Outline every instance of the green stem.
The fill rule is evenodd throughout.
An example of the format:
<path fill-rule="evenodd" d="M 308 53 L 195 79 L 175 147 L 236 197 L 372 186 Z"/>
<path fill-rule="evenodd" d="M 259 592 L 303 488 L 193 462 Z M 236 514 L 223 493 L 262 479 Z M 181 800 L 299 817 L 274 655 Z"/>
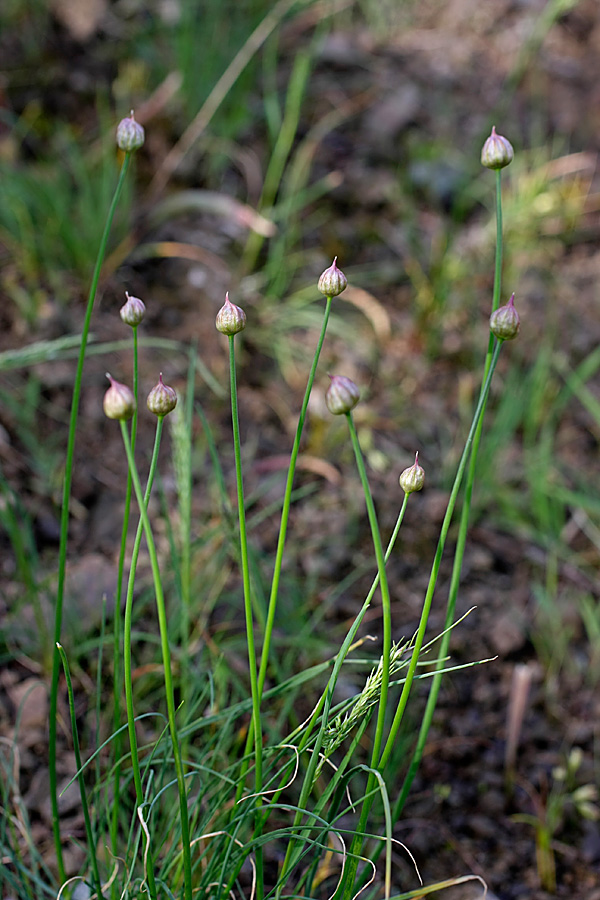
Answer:
<path fill-rule="evenodd" d="M 276 609 L 291 502 L 293 483 L 303 430 L 309 401 L 329 319 L 331 309 L 332 297 L 327 297 L 321 331 L 315 352 L 306 387 L 290 459 L 282 509 L 279 534 L 266 622 L 258 680 L 259 695 L 262 695 L 268 665 L 270 646 Z"/>
<path fill-rule="evenodd" d="M 121 609 L 124 569 L 132 493 L 132 484 L 131 475 L 128 469 L 120 547 L 113 623 L 113 730 L 115 734 L 113 751 L 115 760 L 113 783 L 113 797 L 119 797 L 120 790 L 122 733 L 120 729 L 121 721 L 121 689 L 122 683 L 120 667 L 121 653 Z M 137 325 L 133 329 L 133 391 L 136 402 L 136 408 L 132 419 L 131 434 L 132 451 L 135 452 L 138 411 L 138 342 Z M 118 856 L 118 820 L 119 804 L 113 803 L 110 831 L 113 856 Z M 117 885 L 113 884 L 111 891 L 114 898 L 117 893 Z"/>
<path fill-rule="evenodd" d="M 144 498 L 134 459 L 126 423 L 121 421 L 121 431 L 147 544 L 152 570 L 159 625 L 169 726 L 178 787 L 180 811 L 183 860 L 184 866 L 184 892 L 185 900 L 192 900 L 192 878 L 188 812 L 185 781 L 175 718 L 175 706 L 165 601 L 155 544 L 149 518 L 144 502 Z"/>
<path fill-rule="evenodd" d="M 501 342 L 496 342 L 489 371 L 483 387 L 468 436 L 465 444 L 446 510 L 431 571 L 418 629 L 414 642 L 413 649 L 403 688 L 385 746 L 378 765 L 379 772 L 383 772 L 393 750 L 411 689 L 418 660 L 423 642 L 446 540 L 457 498 L 476 430 L 483 412 L 501 347 Z M 356 856 L 350 858 L 347 874 L 344 883 L 344 900 L 348 900 L 352 895 L 358 863 Z M 368 812 L 374 800 L 374 793 L 365 801 L 357 833 L 364 833 Z M 351 853 L 360 854 L 362 847 L 362 838 L 358 838 L 351 847 Z M 372 775 L 368 781 L 371 788 Z"/>
<path fill-rule="evenodd" d="M 496 213 L 496 246 L 495 263 L 494 282 L 492 306 L 492 312 L 498 308 L 499 304 L 501 289 L 501 282 L 503 259 L 503 223 L 502 210 L 501 187 L 501 169 L 495 170 L 496 178 L 495 182 L 496 190 L 496 201 L 495 205 Z M 491 351 L 488 350 L 487 360 L 491 359 Z M 490 336 L 490 343 L 494 337 Z"/>
<path fill-rule="evenodd" d="M 446 540 L 460 487 L 473 442 L 474 436 L 482 416 L 489 392 L 492 378 L 503 342 L 496 342 L 488 374 L 483 387 L 454 481 L 443 522 L 429 581 L 417 634 L 403 689 L 385 747 L 380 762 L 381 770 L 385 767 L 392 752 L 412 685 L 413 679 L 425 633 Z"/>
<path fill-rule="evenodd" d="M 79 786 L 85 827 L 95 890 L 98 897 L 102 898 L 102 886 L 96 856 L 96 844 L 92 829 L 91 821 L 82 769 L 82 763 L 76 721 L 73 689 L 67 657 L 61 644 L 57 643 L 56 647 L 63 664 L 67 688 L 76 766 L 77 770 L 77 778 Z"/>
<path fill-rule="evenodd" d="M 260 814 L 262 783 L 262 732 L 260 716 L 260 694 L 258 681 L 253 622 L 250 576 L 241 457 L 241 448 L 237 394 L 237 385 L 234 335 L 229 335 L 230 384 L 231 405 L 239 522 L 241 561 L 248 654 L 252 702 L 252 722 L 254 735 L 255 761 L 256 824 L 255 837 L 260 836 Z M 262 853 L 257 846 L 257 899 L 262 900 L 264 888 L 262 861 Z"/>
<path fill-rule="evenodd" d="M 370 605 L 380 580 L 380 574 L 379 569 L 364 602 L 335 659 L 334 667 L 326 690 L 321 697 L 314 711 L 308 724 L 304 729 L 299 746 L 300 752 L 306 747 L 317 719 L 323 709 L 322 727 L 323 733 L 326 726 L 333 695 L 333 691 L 343 663 L 367 610 Z M 405 494 L 402 506 L 386 550 L 384 560 L 388 561 L 396 541 L 405 513 L 409 495 Z M 323 739 L 318 737 L 316 747 L 317 756 Z M 294 733 L 287 739 L 293 739 Z"/>
<path fill-rule="evenodd" d="M 136 571 L 143 531 L 143 523 L 140 517 L 135 535 L 127 587 L 124 621 L 123 653 L 124 657 L 124 678 L 127 718 L 130 747 L 137 806 L 140 807 L 145 803 L 139 759 L 134 713 L 131 646 L 133 598 Z M 156 472 L 164 418 L 158 417 L 154 445 L 146 489 L 143 500 L 144 508 L 147 509 Z M 148 862 L 146 874 L 150 895 L 155 900 L 157 895 L 151 851 L 148 847 Z M 132 454 L 133 452 L 133 436 L 132 438 Z M 131 473 L 128 469 L 131 483 Z"/>
<path fill-rule="evenodd" d="M 56 645 L 60 642 L 64 596 L 70 500 L 76 431 L 84 363 L 93 307 L 112 223 L 132 154 L 126 153 L 108 214 L 98 252 L 89 292 L 81 339 L 79 354 L 73 390 L 65 465 L 61 516 L 57 590 L 54 614 L 54 647 L 49 716 L 49 753 L 48 757 L 50 798 L 51 802 L 53 831 L 59 878 L 63 883 L 66 877 L 61 842 L 57 788 L 57 723 L 58 685 L 60 669 L 60 656 Z"/>
<path fill-rule="evenodd" d="M 381 542 L 377 520 L 358 438 L 350 411 L 346 416 L 367 505 L 381 585 L 383 621 L 382 682 L 370 769 L 380 771 L 383 767 L 380 758 L 381 747 L 383 738 L 389 681 L 389 671 L 391 647 L 391 616 L 389 591 Z M 357 854 L 362 846 L 363 838 L 359 836 L 365 832 L 369 813 L 374 800 L 377 777 L 371 770 L 368 780 L 356 837 L 353 842 L 348 867 L 348 877 L 344 879 L 345 889 L 344 897 L 349 898 L 358 863 Z"/>
<path fill-rule="evenodd" d="M 383 634 L 382 657 L 382 680 L 375 734 L 370 764 L 372 768 L 378 768 L 384 728 L 389 684 L 389 674 L 391 647 L 391 605 L 382 543 L 377 518 L 361 449 L 351 412 L 347 412 L 346 416 L 349 428 L 357 465 L 364 493 L 371 530 L 380 581 L 382 601 Z"/>
<path fill-rule="evenodd" d="M 276 611 L 287 530 L 292 497 L 293 484 L 302 435 L 309 401 L 331 310 L 332 297 L 326 297 L 326 305 L 321 330 L 308 379 L 290 458 L 282 508 L 280 526 L 264 636 L 258 678 L 258 686 L 259 702 L 262 695 L 269 661 L 270 647 Z M 245 755 L 247 758 L 254 738 L 254 728 L 251 722 L 246 741 Z M 242 792 L 246 765 L 242 772 L 236 796 L 238 802 Z"/>
<path fill-rule="evenodd" d="M 454 620 L 469 521 L 479 446 L 481 440 L 486 403 L 484 399 L 480 417 L 475 432 L 466 483 L 450 586 L 442 640 L 440 645 L 439 658 L 433 678 L 415 749 L 399 795 L 393 809 L 393 820 L 397 821 L 402 811 L 421 761 L 436 706 L 443 675 L 444 661 L 448 654 L 451 635 L 450 628 Z M 496 170 L 496 248 L 492 311 L 497 309 L 500 302 L 503 249 L 501 184 L 501 170 Z M 491 366 L 494 337 L 491 333 L 484 365 L 484 375 L 481 392 L 482 395 Z"/>

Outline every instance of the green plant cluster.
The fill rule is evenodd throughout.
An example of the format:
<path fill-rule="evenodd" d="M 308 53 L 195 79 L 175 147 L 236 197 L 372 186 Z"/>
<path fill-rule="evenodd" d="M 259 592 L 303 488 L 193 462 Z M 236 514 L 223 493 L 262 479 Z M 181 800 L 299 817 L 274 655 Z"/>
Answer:
<path fill-rule="evenodd" d="M 308 379 L 288 468 L 266 615 L 259 616 L 246 518 L 235 346 L 247 323 L 246 314 L 227 298 L 216 319 L 216 328 L 228 338 L 230 387 L 236 481 L 237 530 L 251 697 L 217 711 L 213 699 L 202 718 L 193 718 L 206 696 L 191 687 L 191 598 L 189 485 L 191 476 L 189 451 L 180 452 L 179 477 L 182 483 L 184 527 L 179 558 L 180 628 L 176 650 L 168 622 L 166 596 L 149 504 L 158 463 L 163 421 L 177 406 L 177 394 L 160 379 L 148 396 L 148 407 L 157 417 L 156 439 L 145 490 L 140 481 L 135 452 L 138 423 L 138 331 L 145 314 L 145 303 L 128 295 L 120 316 L 133 330 L 133 390 L 111 378 L 104 402 L 106 416 L 119 421 L 129 469 L 117 580 L 120 587 L 124 577 L 131 502 L 135 495 L 139 520 L 130 560 L 123 621 L 119 586 L 113 621 L 113 733 L 83 764 L 69 661 L 61 642 L 71 488 L 82 379 L 93 309 L 111 227 L 133 153 L 143 138 L 125 156 L 103 231 L 90 288 L 75 378 L 66 456 L 55 612 L 49 743 L 49 772 L 58 876 L 67 890 L 57 776 L 59 679 L 62 666 L 67 686 L 79 788 L 86 833 L 87 880 L 96 895 L 129 896 L 144 890 L 155 900 L 162 895 L 191 899 L 198 888 L 224 896 L 242 883 L 250 865 L 252 897 L 281 897 L 291 889 L 312 897 L 321 882 L 333 877 L 336 897 L 351 900 L 374 872 L 380 849 L 385 848 L 385 897 L 392 895 L 392 833 L 420 761 L 436 703 L 452 627 L 478 449 L 492 377 L 507 332 L 504 323 L 495 337 L 497 315 L 517 316 L 513 306 L 499 307 L 502 240 L 500 172 L 496 172 L 498 243 L 490 338 L 480 395 L 449 498 L 417 631 L 405 647 L 392 645 L 391 599 L 385 565 L 394 548 L 410 495 L 422 488 L 425 476 L 417 461 L 399 476 L 405 494 L 394 532 L 384 553 L 378 519 L 352 411 L 360 400 L 359 388 L 346 376 L 333 375 L 326 399 L 332 413 L 346 417 L 371 529 L 378 574 L 336 657 L 307 672 L 296 673 L 266 691 L 267 675 L 280 669 L 273 640 L 294 481 L 303 430 L 333 301 L 348 285 L 335 260 L 318 282 L 326 301 L 321 330 Z M 467 479 L 445 628 L 417 743 L 399 796 L 389 794 L 389 765 L 420 662 L 440 564 L 460 488 Z M 148 550 L 158 622 L 164 684 L 158 709 L 137 710 L 133 687 L 133 662 L 136 650 L 133 628 L 134 586 L 143 535 Z M 336 683 L 379 587 L 382 607 L 382 655 L 364 688 L 350 702 L 334 703 Z M 271 697 L 296 693 L 309 677 L 319 698 L 309 718 L 289 731 L 272 732 Z M 191 364 L 182 444 L 189 448 L 195 403 L 193 395 L 195 365 Z M 137 727 L 145 716 L 158 717 L 158 731 L 141 747 Z M 360 759 L 359 745 L 376 713 L 368 764 Z M 232 731 L 250 713 L 245 744 L 235 753 Z M 26 887 L 44 876 L 19 867 L 16 876 Z M 267 875 L 276 847 L 286 850 L 275 877 Z M 223 503 L 229 505 L 215 447 L 216 474 L 223 490 Z M 118 862 L 110 868 L 99 849 L 104 846 Z M 358 819 L 350 831 L 343 821 L 353 810 Z M 97 781 L 89 788 L 87 776 L 95 761 Z M 378 840 L 375 824 L 383 815 L 384 829 Z M 324 688 L 316 685 L 330 669 Z M 123 721 L 122 692 L 125 696 L 126 727 Z M 177 815 L 170 798 L 177 794 Z"/>

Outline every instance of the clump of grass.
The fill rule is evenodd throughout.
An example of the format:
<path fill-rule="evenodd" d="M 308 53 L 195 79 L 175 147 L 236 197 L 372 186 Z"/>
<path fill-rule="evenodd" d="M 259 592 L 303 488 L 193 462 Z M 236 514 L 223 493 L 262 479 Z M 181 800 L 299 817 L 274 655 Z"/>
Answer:
<path fill-rule="evenodd" d="M 120 317 L 132 328 L 132 389 L 112 379 L 103 404 L 107 416 L 119 422 L 128 468 L 118 567 L 118 590 L 112 629 L 112 734 L 83 760 L 68 659 L 61 638 L 70 497 L 81 385 L 93 307 L 108 237 L 133 150 L 141 143 L 139 128 L 131 117 L 118 132 L 125 158 L 107 217 L 92 279 L 76 371 L 66 455 L 55 615 L 49 746 L 49 764 L 56 861 L 61 897 L 72 889 L 65 866 L 57 778 L 57 722 L 61 662 L 67 683 L 85 833 L 86 864 L 78 875 L 98 897 L 193 897 L 197 892 L 221 898 L 239 892 L 253 900 L 286 896 L 353 898 L 375 873 L 378 856 L 385 849 L 384 891 L 388 899 L 392 893 L 392 834 L 422 757 L 448 655 L 485 409 L 502 344 L 516 336 L 519 322 L 512 300 L 501 308 L 502 238 L 501 170 L 513 158 L 509 142 L 492 132 L 481 161 L 496 172 L 497 245 L 490 336 L 482 371 L 481 390 L 450 494 L 416 633 L 402 645 L 392 643 L 392 606 L 386 564 L 396 546 L 408 501 L 423 487 L 425 474 L 418 460 L 398 476 L 404 497 L 386 551 L 353 413 L 361 390 L 346 376 L 333 375 L 327 395 L 328 410 L 345 418 L 367 510 L 377 568 L 372 586 L 335 656 L 305 671 L 284 675 L 273 640 L 280 604 L 281 581 L 300 447 L 332 305 L 348 284 L 335 259 L 317 284 L 324 299 L 321 328 L 307 380 L 282 497 L 277 545 L 269 576 L 254 555 L 244 485 L 236 348 L 251 320 L 228 298 L 216 317 L 216 329 L 227 337 L 236 501 L 229 500 L 219 457 L 204 412 L 200 413 L 210 444 L 215 476 L 228 517 L 226 540 L 234 544 L 242 581 L 237 618 L 245 623 L 246 657 L 242 676 L 226 658 L 204 672 L 192 658 L 201 651 L 192 637 L 193 617 L 200 612 L 191 591 L 191 432 L 195 413 L 193 357 L 182 416 L 175 425 L 182 549 L 176 553 L 178 590 L 166 579 L 155 536 L 151 497 L 158 469 L 163 420 L 177 405 L 177 395 L 160 377 L 146 404 L 157 418 L 154 450 L 143 488 L 137 435 L 139 392 L 138 329 L 143 323 L 144 303 L 128 295 Z M 442 558 L 459 493 L 465 488 L 450 591 L 427 703 L 401 789 L 396 796 L 391 758 L 426 648 L 426 635 Z M 141 647 L 133 625 L 137 568 L 144 540 L 149 558 L 161 656 L 154 678 L 155 702 L 141 706 L 135 695 L 133 662 Z M 338 680 L 360 640 L 357 634 L 378 591 L 381 598 L 382 650 L 361 690 L 348 700 L 336 702 Z M 32 885 L 47 877 L 28 846 L 15 856 L 15 892 L 32 897 Z M 312 712 L 300 723 L 292 706 L 302 692 L 313 699 Z M 127 564 L 128 524 L 133 513 L 138 523 Z M 21 845 L 18 835 L 9 826 L 2 836 L 3 846 Z M 121 620 L 121 585 L 127 573 L 124 616 Z M 418 889 L 424 894 L 463 879 Z M 171 615 L 178 620 L 177 636 L 168 621 Z M 98 670 L 107 664 L 100 653 Z"/>

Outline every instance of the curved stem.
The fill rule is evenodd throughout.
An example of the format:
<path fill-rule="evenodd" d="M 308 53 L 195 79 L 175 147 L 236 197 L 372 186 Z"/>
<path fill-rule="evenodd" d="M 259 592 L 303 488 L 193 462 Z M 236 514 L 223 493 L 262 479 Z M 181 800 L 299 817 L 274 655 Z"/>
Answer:
<path fill-rule="evenodd" d="M 54 646 L 49 715 L 49 782 L 54 842 L 60 881 L 64 882 L 66 876 L 62 852 L 58 804 L 56 758 L 58 687 L 60 668 L 60 656 L 56 645 L 60 642 L 64 594 L 70 501 L 76 430 L 83 371 L 92 313 L 111 226 L 130 162 L 131 154 L 126 153 L 108 213 L 98 252 L 88 296 L 72 398 L 65 464 L 61 515 L 57 589 L 54 616 Z"/>
<path fill-rule="evenodd" d="M 264 635 L 258 678 L 258 688 L 259 702 L 262 697 L 269 659 L 270 647 L 275 618 L 287 530 L 292 497 L 293 484 L 302 435 L 309 401 L 331 310 L 332 297 L 326 297 L 326 305 L 320 334 L 309 374 L 290 458 L 282 508 L 278 540 Z M 245 755 L 247 758 L 254 738 L 254 726 L 251 722 L 246 741 Z M 247 766 L 244 766 L 236 795 L 236 801 L 240 798 L 243 787 L 243 780 Z"/>
<path fill-rule="evenodd" d="M 380 754 L 383 738 L 389 681 L 389 673 L 391 646 L 391 617 L 389 592 L 380 535 L 377 520 L 358 438 L 351 413 L 346 413 L 357 464 L 365 496 L 380 577 L 382 600 L 383 622 L 382 682 L 370 769 L 381 770 Z M 374 799 L 377 777 L 372 770 L 368 779 L 356 836 L 352 844 L 351 853 L 347 875 L 343 880 L 345 900 L 350 897 L 358 863 L 358 855 L 363 842 L 361 835 L 365 832 L 369 813 Z"/>
<path fill-rule="evenodd" d="M 192 881 L 188 810 L 184 775 L 175 718 L 175 706 L 165 601 L 153 533 L 145 505 L 141 486 L 134 459 L 125 421 L 120 421 L 121 431 L 147 544 L 153 577 L 162 651 L 167 709 L 179 797 L 184 875 L 184 892 L 185 900 L 192 900 Z"/>
<path fill-rule="evenodd" d="M 483 413 L 500 350 L 501 342 L 497 342 L 494 349 L 489 372 L 483 387 L 461 458 L 448 503 L 436 551 L 413 649 L 403 688 L 385 746 L 378 765 L 379 772 L 383 772 L 393 750 L 411 689 L 418 658 L 423 642 L 446 540 L 457 498 L 476 430 Z M 343 900 L 348 900 L 356 889 L 354 884 L 358 863 L 356 855 L 361 852 L 363 838 L 358 838 L 351 847 L 352 854 L 343 886 Z M 357 833 L 364 833 L 368 814 L 376 795 L 372 794 L 365 800 Z M 368 787 L 372 789 L 371 780 L 371 775 Z"/>
<path fill-rule="evenodd" d="M 322 731 L 326 725 L 334 689 L 340 670 L 361 623 L 370 605 L 380 580 L 380 574 L 378 570 L 367 596 L 345 639 L 339 652 L 336 656 L 332 673 L 327 687 L 314 710 L 310 720 L 304 730 L 299 746 L 300 752 L 306 747 L 312 733 L 314 725 L 323 710 L 323 720 Z M 405 494 L 403 503 L 385 553 L 384 560 L 387 563 L 397 539 L 398 535 L 406 510 L 409 494 Z M 316 751 L 317 755 L 320 749 L 320 741 L 317 737 Z M 294 732 L 288 739 L 292 739 Z"/>
<path fill-rule="evenodd" d="M 380 768 L 384 768 L 392 752 L 412 685 L 415 671 L 423 641 L 447 535 L 449 529 L 457 498 L 476 430 L 482 417 L 502 343 L 496 342 L 489 371 L 482 390 L 470 430 L 466 441 L 448 503 L 431 572 L 423 608 L 410 662 L 402 692 L 386 744 L 380 762 Z"/>
<path fill-rule="evenodd" d="M 314 781 L 320 758 L 320 753 L 328 721 L 335 686 L 341 669 L 357 632 L 370 605 L 380 580 L 380 569 L 377 573 L 365 600 L 348 633 L 335 659 L 333 669 L 326 688 L 313 712 L 308 724 L 304 727 L 298 749 L 300 753 L 306 749 L 319 716 L 321 716 L 321 724 L 311 755 L 298 802 L 298 808 L 293 825 L 294 830 L 300 825 Z M 409 495 L 405 493 L 403 503 L 385 553 L 384 560 L 386 564 L 396 542 L 405 513 Z M 288 846 L 279 881 L 282 885 L 284 876 L 296 863 L 298 854 L 302 853 L 300 841 L 296 853 L 291 842 Z M 319 800 L 314 811 L 315 816 L 319 814 L 329 795 L 327 789 Z M 294 736 L 294 731 L 285 741 L 290 742 Z M 276 794 L 272 802 L 276 802 L 279 794 Z M 310 828 L 309 822 L 306 828 Z"/>
<path fill-rule="evenodd" d="M 457 599 L 466 542 L 478 453 L 482 432 L 486 403 L 484 399 L 481 415 L 475 432 L 466 483 L 448 599 L 442 640 L 440 645 L 439 658 L 432 681 L 415 749 L 399 795 L 393 809 L 393 820 L 396 822 L 402 811 L 421 761 L 436 706 L 443 675 L 444 661 L 448 654 L 451 635 L 450 628 L 454 620 Z M 500 301 L 503 251 L 501 180 L 501 170 L 496 170 L 496 246 L 495 269 L 492 305 L 492 311 L 497 309 Z M 491 333 L 484 366 L 484 378 L 481 390 L 482 396 L 491 365 L 494 337 Z"/>
<path fill-rule="evenodd" d="M 376 727 L 371 759 L 371 768 L 378 768 L 380 753 L 382 743 L 389 684 L 389 674 L 391 647 L 391 605 L 383 550 L 377 518 L 361 449 L 351 412 L 347 412 L 346 416 L 365 498 L 379 574 L 382 600 L 383 635 L 382 656 L 382 680 Z"/>
<path fill-rule="evenodd" d="M 145 802 L 142 783 L 135 726 L 131 656 L 131 645 L 133 598 L 136 571 L 143 531 L 143 525 L 140 517 L 135 535 L 127 587 L 124 621 L 123 649 L 124 655 L 124 678 L 127 718 L 132 765 L 137 804 L 140 808 Z M 158 417 L 154 445 L 146 489 L 143 500 L 144 508 L 147 509 L 156 472 L 164 418 Z M 151 850 L 148 847 L 148 862 L 146 875 L 150 894 L 153 899 L 157 897 Z M 129 478 L 131 482 L 131 472 Z"/>
<path fill-rule="evenodd" d="M 262 695 L 268 664 L 270 645 L 274 623 L 288 522 L 291 502 L 293 483 L 302 434 L 317 367 L 326 332 L 331 309 L 332 297 L 327 297 L 321 331 L 315 352 L 304 396 L 289 464 L 283 503 L 278 541 L 268 608 L 266 625 L 261 657 L 258 680 L 259 695 Z"/>

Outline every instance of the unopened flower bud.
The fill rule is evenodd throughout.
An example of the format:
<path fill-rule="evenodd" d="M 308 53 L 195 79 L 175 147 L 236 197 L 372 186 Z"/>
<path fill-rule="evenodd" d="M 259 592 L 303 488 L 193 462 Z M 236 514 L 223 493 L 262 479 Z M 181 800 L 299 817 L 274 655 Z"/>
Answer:
<path fill-rule="evenodd" d="M 404 470 L 399 477 L 399 483 L 405 493 L 409 494 L 413 492 L 420 491 L 423 487 L 425 474 L 423 469 L 418 463 L 418 451 L 415 457 L 415 463 L 410 467 Z"/>
<path fill-rule="evenodd" d="M 481 158 L 482 165 L 491 169 L 499 169 L 503 168 L 511 163 L 514 157 L 514 151 L 510 142 L 504 137 L 496 133 L 495 127 L 493 127 L 490 137 L 486 140 L 482 149 Z"/>
<path fill-rule="evenodd" d="M 177 404 L 177 395 L 174 389 L 164 384 L 162 378 L 162 373 L 160 373 L 158 383 L 150 392 L 147 399 L 147 406 L 150 412 L 159 417 L 163 417 L 173 411 Z"/>
<path fill-rule="evenodd" d="M 342 293 L 347 288 L 347 279 L 343 272 L 337 266 L 337 257 L 335 257 L 331 266 L 324 271 L 321 275 L 318 282 L 318 290 L 328 297 L 335 297 Z"/>
<path fill-rule="evenodd" d="M 227 291 L 225 303 L 219 311 L 216 317 L 216 327 L 218 331 L 226 335 L 231 336 L 243 330 L 246 325 L 246 315 L 244 311 L 229 300 L 229 295 Z"/>
<path fill-rule="evenodd" d="M 122 119 L 117 128 L 116 137 L 118 148 L 126 152 L 131 152 L 143 147 L 145 136 L 144 128 L 135 120 L 133 111 L 132 109 L 130 116 Z"/>
<path fill-rule="evenodd" d="M 490 328 L 495 337 L 501 340 L 511 340 L 517 337 L 520 327 L 520 318 L 514 306 L 514 292 L 506 305 L 499 308 L 493 312 L 490 318 Z"/>
<path fill-rule="evenodd" d="M 141 323 L 145 316 L 146 309 L 145 305 L 141 299 L 131 296 L 126 291 L 126 303 L 120 308 L 120 315 L 123 322 L 133 328 L 137 327 Z"/>
<path fill-rule="evenodd" d="M 123 421 L 130 419 L 134 414 L 136 406 L 135 398 L 131 390 L 125 385 L 116 381 L 107 373 L 107 376 L 110 382 L 110 387 L 105 394 L 103 402 L 103 406 L 104 412 L 108 418 Z"/>
<path fill-rule="evenodd" d="M 357 404 L 360 398 L 360 393 L 356 384 L 350 379 L 344 376 L 330 376 L 331 382 L 326 393 L 326 403 L 329 410 L 332 414 L 337 415 L 349 413 Z"/>

